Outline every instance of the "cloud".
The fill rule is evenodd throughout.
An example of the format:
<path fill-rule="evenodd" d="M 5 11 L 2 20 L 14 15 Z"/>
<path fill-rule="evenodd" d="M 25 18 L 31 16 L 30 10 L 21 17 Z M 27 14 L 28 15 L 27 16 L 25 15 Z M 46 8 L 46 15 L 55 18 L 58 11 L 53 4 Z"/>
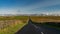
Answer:
<path fill-rule="evenodd" d="M 2 8 L 1 10 L 0 8 L 0 14 L 17 14 L 17 10 L 12 8 L 10 9 L 6 8 Z"/>
<path fill-rule="evenodd" d="M 49 1 L 50 0 L 47 1 L 39 2 L 26 7 L 27 9 L 31 9 L 42 8 L 50 6 L 59 5 L 60 4 L 60 0 L 51 0 Z"/>
<path fill-rule="evenodd" d="M 37 13 L 38 14 L 38 13 L 54 13 L 54 11 L 56 11 L 57 12 L 57 10 L 53 10 L 54 9 L 50 10 L 45 7 L 51 7 L 51 6 L 60 5 L 60 0 L 47 0 L 48 1 L 38 2 L 34 4 L 31 4 L 32 5 L 26 6 L 24 7 L 24 10 L 26 11 L 26 13 Z M 38 8 L 40 8 L 39 10 Z M 38 10 L 36 10 L 37 8 Z M 45 9 L 45 10 L 42 10 Z M 42 8 L 44 8 L 42 9 Z M 48 11 L 47 10 L 48 10 Z M 53 10 L 53 11 L 52 10 Z M 58 12 L 59 12 L 59 11 Z"/>
<path fill-rule="evenodd" d="M 51 12 L 48 12 L 49 11 L 48 9 L 46 9 L 46 7 L 51 7 L 51 6 L 60 5 L 60 0 L 45 0 L 45 1 L 43 0 L 42 2 L 41 1 L 37 2 L 35 1 L 34 3 L 33 2 L 32 3 L 30 2 L 30 5 L 29 4 L 24 6 L 19 6 L 19 7 L 16 7 L 16 6 L 15 7 L 9 7 L 9 8 L 7 7 L 7 8 L 2 8 L 2 9 L 0 8 L 0 14 L 39 14 L 39 13 L 54 13 L 54 10 L 53 9 L 52 10 L 50 10 Z M 55 10 L 55 12 L 57 12 L 57 10 Z M 40 8 L 39 10 L 38 8 Z M 45 9 L 44 11 L 43 9 Z M 60 10 L 58 11 L 59 12 Z M 42 9 L 42 8 L 44 8 Z M 36 3 L 35 2 L 36 2 Z M 10 9 L 9 9 L 10 8 Z M 37 10 L 36 9 L 37 9 Z M 48 11 L 47 10 L 48 10 Z M 52 11 L 53 10 L 53 11 Z"/>

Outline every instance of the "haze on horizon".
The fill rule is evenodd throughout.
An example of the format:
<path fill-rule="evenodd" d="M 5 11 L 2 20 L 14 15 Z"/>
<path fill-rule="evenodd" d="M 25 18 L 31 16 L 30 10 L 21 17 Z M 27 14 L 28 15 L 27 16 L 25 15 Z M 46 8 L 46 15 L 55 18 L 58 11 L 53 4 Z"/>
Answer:
<path fill-rule="evenodd" d="M 13 15 L 18 14 L 40 14 L 44 13 L 45 14 L 60 14 L 60 0 L 0 0 L 0 14 L 15 14 Z"/>

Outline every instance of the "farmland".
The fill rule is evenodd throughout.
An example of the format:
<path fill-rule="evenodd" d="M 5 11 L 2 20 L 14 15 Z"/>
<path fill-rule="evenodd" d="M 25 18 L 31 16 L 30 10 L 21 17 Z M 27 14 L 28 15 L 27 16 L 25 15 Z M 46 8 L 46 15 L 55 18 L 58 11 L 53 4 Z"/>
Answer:
<path fill-rule="evenodd" d="M 0 16 L 0 34 L 13 34 L 23 27 L 26 23 L 27 24 L 29 16 Z M 31 20 L 35 22 L 41 23 L 46 22 L 60 22 L 60 16 L 30 16 Z"/>

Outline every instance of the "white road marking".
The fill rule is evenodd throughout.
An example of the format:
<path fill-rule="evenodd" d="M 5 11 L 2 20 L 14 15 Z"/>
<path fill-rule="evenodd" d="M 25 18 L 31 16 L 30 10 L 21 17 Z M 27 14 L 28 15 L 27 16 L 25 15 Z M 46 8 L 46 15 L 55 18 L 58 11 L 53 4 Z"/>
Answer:
<path fill-rule="evenodd" d="M 41 34 L 44 34 L 42 31 Z"/>

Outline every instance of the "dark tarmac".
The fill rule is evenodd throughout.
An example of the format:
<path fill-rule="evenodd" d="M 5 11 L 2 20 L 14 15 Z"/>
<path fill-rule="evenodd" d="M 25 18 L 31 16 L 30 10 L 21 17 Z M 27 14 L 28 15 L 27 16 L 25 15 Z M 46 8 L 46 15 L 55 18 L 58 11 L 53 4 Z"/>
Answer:
<path fill-rule="evenodd" d="M 60 34 L 60 30 L 56 29 L 43 26 L 42 25 L 38 26 L 34 24 L 33 24 L 31 20 L 29 20 L 28 24 L 25 25 L 22 29 L 15 33 L 16 34 Z"/>

